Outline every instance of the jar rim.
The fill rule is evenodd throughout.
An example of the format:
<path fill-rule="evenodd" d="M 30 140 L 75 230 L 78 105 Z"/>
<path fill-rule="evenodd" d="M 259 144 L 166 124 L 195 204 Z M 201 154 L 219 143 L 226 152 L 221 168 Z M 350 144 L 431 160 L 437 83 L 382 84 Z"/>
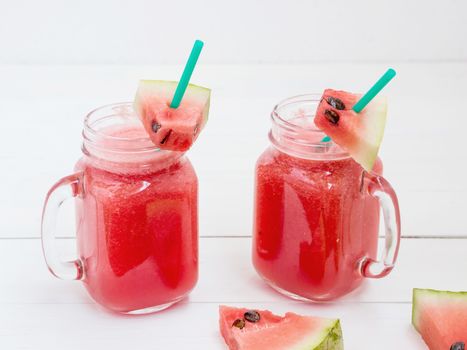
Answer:
<path fill-rule="evenodd" d="M 125 116 L 130 116 L 134 117 L 135 113 L 133 109 L 133 103 L 129 101 L 124 102 L 111 103 L 96 108 L 90 111 L 84 118 L 83 135 L 84 141 L 90 142 L 95 144 L 99 139 L 104 139 L 111 142 L 113 150 L 123 152 L 135 152 L 156 151 L 160 151 L 160 148 L 153 144 L 149 136 L 129 137 L 111 135 L 103 132 L 95 128 L 94 124 L 101 121 L 106 118 L 110 118 L 118 115 Z M 98 116 L 100 112 L 102 115 Z M 93 118 L 97 118 L 94 121 Z"/>
<path fill-rule="evenodd" d="M 314 159 L 326 159 L 326 160 L 347 158 L 351 156 L 335 144 L 332 140 L 328 142 L 321 141 L 327 135 L 313 124 L 313 120 L 316 109 L 321 100 L 321 94 L 313 93 L 308 93 L 294 96 L 284 99 L 275 105 L 271 113 L 272 126 L 270 134 L 270 138 L 275 147 L 286 153 L 303 158 Z M 310 119 L 310 123 L 304 124 L 299 124 L 286 117 L 286 110 L 293 111 L 294 115 L 302 113 L 305 118 Z"/>
<path fill-rule="evenodd" d="M 162 150 L 152 142 L 150 137 L 145 130 L 134 110 L 132 102 L 120 102 L 102 106 L 94 109 L 85 116 L 82 134 L 83 138 L 82 151 L 88 160 L 97 167 L 107 170 L 112 171 L 137 172 L 147 169 L 151 171 L 167 166 L 183 156 L 184 152 Z"/>
<path fill-rule="evenodd" d="M 314 93 L 310 93 L 308 94 L 303 94 L 297 95 L 283 99 L 275 105 L 271 114 L 273 121 L 278 121 L 289 127 L 294 128 L 302 128 L 302 127 L 289 121 L 281 116 L 280 109 L 286 106 L 294 103 L 305 102 L 315 102 L 319 103 L 321 99 L 321 95 Z M 321 133 L 323 132 L 316 128 L 314 131 Z"/>

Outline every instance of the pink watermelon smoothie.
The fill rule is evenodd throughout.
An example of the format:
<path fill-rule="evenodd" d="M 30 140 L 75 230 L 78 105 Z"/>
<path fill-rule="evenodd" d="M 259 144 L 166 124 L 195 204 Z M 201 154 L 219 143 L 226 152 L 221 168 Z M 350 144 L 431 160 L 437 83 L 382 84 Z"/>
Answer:
<path fill-rule="evenodd" d="M 377 200 L 362 194 L 362 167 L 349 156 L 342 156 L 343 152 L 337 145 L 331 145 L 324 158 L 317 147 L 316 154 L 311 153 L 307 159 L 291 155 L 271 145 L 259 158 L 256 165 L 255 216 L 254 225 L 253 262 L 257 271 L 270 285 L 286 294 L 313 300 L 329 300 L 343 295 L 359 286 L 363 278 L 358 269 L 360 258 L 365 257 L 375 258 L 376 253 L 379 221 L 379 208 Z M 318 144 L 323 135 L 315 132 L 305 136 L 308 142 Z M 382 173 L 382 162 L 378 159 L 374 168 L 375 173 Z M 285 135 L 279 148 L 287 148 Z M 294 124 L 306 124 L 310 121 L 293 120 Z"/>
<path fill-rule="evenodd" d="M 113 161 L 102 160 L 110 155 L 101 150 L 111 150 L 113 139 L 121 143 L 121 139 L 131 139 L 133 144 L 137 142 L 146 143 L 147 135 L 142 126 L 122 127 L 116 126 L 104 131 L 109 137 L 78 162 L 75 170 L 83 172 L 85 195 L 76 201 L 77 213 L 77 237 L 81 258 L 84 263 L 85 276 L 84 283 L 92 298 L 109 309 L 120 312 L 126 312 L 160 306 L 177 301 L 188 293 L 196 285 L 198 270 L 197 177 L 188 159 L 178 152 L 155 152 L 151 158 L 140 161 L 134 153 L 130 158 L 115 152 Z"/>

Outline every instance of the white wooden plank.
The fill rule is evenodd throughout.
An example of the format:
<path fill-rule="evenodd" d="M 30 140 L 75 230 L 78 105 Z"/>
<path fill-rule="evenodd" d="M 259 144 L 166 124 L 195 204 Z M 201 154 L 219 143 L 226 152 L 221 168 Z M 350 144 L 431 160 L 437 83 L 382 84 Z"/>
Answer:
<path fill-rule="evenodd" d="M 401 245 L 400 256 L 396 268 L 388 277 L 378 280 L 369 280 L 360 289 L 334 302 L 338 304 L 390 302 L 410 303 L 413 287 L 455 290 L 467 290 L 467 281 L 463 277 L 467 268 L 467 260 L 464 255 L 467 248 L 467 239 L 404 239 Z M 286 299 L 271 289 L 258 277 L 251 264 L 251 240 L 247 238 L 203 238 L 200 242 L 200 278 L 197 286 L 189 297 L 191 302 L 258 302 L 281 303 Z M 0 244 L 0 271 L 2 278 L 0 282 L 0 304 L 25 304 L 92 303 L 80 283 L 55 279 L 47 270 L 42 257 L 39 239 L 9 240 L 1 239 Z M 73 258 L 74 241 L 69 239 L 59 240 L 65 256 Z"/>
<path fill-rule="evenodd" d="M 49 275 L 41 258 L 39 239 L 0 239 L 0 303 L 2 310 L 0 314 L 0 347 L 7 349 L 97 349 L 102 348 L 125 349 L 129 348 L 148 349 L 184 348 L 199 349 L 225 349 L 217 330 L 217 306 L 221 304 L 271 310 L 277 313 L 289 311 L 325 317 L 338 317 L 342 320 L 346 349 L 425 349 L 423 342 L 410 325 L 411 309 L 410 299 L 412 286 L 467 290 L 465 280 L 460 277 L 467 268 L 467 262 L 464 258 L 467 239 L 403 239 L 398 267 L 387 279 L 371 282 L 355 293 L 333 303 L 301 303 L 282 297 L 265 286 L 255 274 L 250 263 L 250 238 L 202 238 L 201 242 L 200 279 L 198 286 L 187 300 L 159 314 L 139 317 L 124 317 L 107 312 L 90 301 L 83 288 L 76 283 L 58 280 Z M 75 241 L 63 238 L 60 242 L 66 256 L 70 254 Z"/>
<path fill-rule="evenodd" d="M 116 101 L 131 100 L 137 80 L 142 77 L 175 78 L 179 73 L 181 66 L 0 66 L 0 113 L 3 117 L 0 157 L 2 173 L 0 184 L 0 237 L 38 237 L 42 202 L 46 192 L 55 180 L 69 173 L 80 154 L 80 134 L 82 119 L 87 112 L 97 106 Z M 318 92 L 329 86 L 356 91 L 366 89 L 388 65 L 384 64 L 314 64 L 310 65 L 244 65 L 200 66 L 193 81 L 213 88 L 212 109 L 209 123 L 196 145 L 189 153 L 200 179 L 200 235 L 250 235 L 252 226 L 253 174 L 255 160 L 268 144 L 269 114 L 274 104 L 285 97 L 306 92 Z M 463 91 L 467 83 L 467 64 L 400 64 L 395 66 L 399 75 L 385 92 L 389 97 L 390 108 L 387 130 L 381 153 L 385 164 L 385 174 L 400 196 L 404 235 L 467 235 L 467 223 L 463 218 L 464 199 L 467 193 L 467 159 L 464 154 L 463 133 L 467 126 L 467 119 L 462 114 Z M 70 210 L 62 219 L 61 235 L 72 236 L 73 215 Z"/>
<path fill-rule="evenodd" d="M 218 303 L 190 303 L 184 302 L 159 314 L 135 317 L 125 317 L 112 314 L 91 305 L 61 304 L 18 304 L 2 305 L 0 316 L 0 345 L 2 349 L 15 350 L 23 349 L 46 350 L 65 349 L 69 350 L 94 349 L 139 349 L 143 350 L 182 349 L 227 349 L 218 330 Z M 425 350 L 426 346 L 410 324 L 411 304 L 358 304 L 318 306 L 284 302 L 274 304 L 259 302 L 228 305 L 271 310 L 282 314 L 288 311 L 324 317 L 337 317 L 341 319 L 344 335 L 345 348 L 366 350 L 375 349 L 387 350 L 402 349 Z"/>
<path fill-rule="evenodd" d="M 213 0 L 204 0 L 200 2 L 184 1 L 182 6 L 177 3 L 144 0 L 128 1 L 102 0 L 97 3 L 91 0 L 84 0 L 70 4 L 55 0 L 6 2 L 0 14 L 0 40 L 2 47 L 0 62 L 43 63 L 151 63 L 182 62 L 195 36 L 205 40 L 206 46 L 202 58 L 204 62 L 219 63 L 231 62 L 240 63 L 330 61 L 353 60 L 437 60 L 442 59 L 459 60 L 467 58 L 465 39 L 467 32 L 464 20 L 467 6 L 463 0 L 446 0 L 441 4 L 433 0 L 424 1 L 422 6 L 417 2 L 408 2 L 403 0 L 379 1 L 355 0 L 351 2 L 339 0 L 318 1 L 296 0 L 292 2 L 239 0 L 235 2 L 221 2 Z M 48 16 L 53 10 L 54 16 Z"/>

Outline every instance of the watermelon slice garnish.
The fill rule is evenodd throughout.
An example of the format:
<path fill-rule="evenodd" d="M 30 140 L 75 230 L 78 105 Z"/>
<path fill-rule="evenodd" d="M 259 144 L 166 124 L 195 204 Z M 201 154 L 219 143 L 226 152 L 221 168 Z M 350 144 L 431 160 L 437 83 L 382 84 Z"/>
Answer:
<path fill-rule="evenodd" d="M 447 350 L 451 349 L 456 350 L 463 348 L 461 344 L 467 345 L 467 292 L 459 292 L 441 291 L 429 289 L 413 289 L 413 302 L 412 323 L 417 331 L 419 332 L 426 343 L 431 350 Z"/>
<path fill-rule="evenodd" d="M 342 333 L 339 320 L 305 316 L 289 312 L 283 317 L 276 315 L 266 310 L 251 310 L 244 308 L 237 308 L 225 306 L 220 306 L 219 311 L 220 317 L 219 321 L 221 333 L 230 350 L 258 350 L 262 349 L 273 350 L 343 350 L 343 344 Z"/>
<path fill-rule="evenodd" d="M 326 134 L 345 151 L 366 170 L 371 171 L 376 160 L 381 142 L 383 137 L 387 112 L 387 102 L 385 98 L 377 95 L 359 114 L 351 109 L 358 101 L 362 95 L 348 92 L 326 89 L 319 104 L 314 120 L 315 125 Z"/>
<path fill-rule="evenodd" d="M 177 86 L 178 82 L 172 81 L 142 80 L 139 84 L 134 103 L 134 108 L 137 114 L 144 126 L 153 143 L 161 149 L 176 151 L 185 151 L 190 148 L 206 124 L 208 116 L 210 103 L 210 94 L 211 90 L 200 86 L 189 84 L 179 107 L 175 109 L 170 107 L 170 104 Z"/>

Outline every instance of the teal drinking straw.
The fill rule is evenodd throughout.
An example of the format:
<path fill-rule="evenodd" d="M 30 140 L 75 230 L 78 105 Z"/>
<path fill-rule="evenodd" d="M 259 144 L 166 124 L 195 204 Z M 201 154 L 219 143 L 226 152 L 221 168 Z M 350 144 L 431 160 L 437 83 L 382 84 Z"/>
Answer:
<path fill-rule="evenodd" d="M 396 73 L 394 69 L 390 68 L 385 73 L 368 91 L 367 93 L 362 96 L 358 102 L 354 105 L 352 109 L 357 113 L 361 112 L 374 97 L 395 77 Z"/>
<path fill-rule="evenodd" d="M 170 105 L 171 108 L 178 108 L 184 95 L 197 62 L 202 49 L 204 44 L 201 40 L 196 40 L 193 46 L 192 50 L 188 59 L 181 77 L 174 94 L 172 101 Z"/>
<path fill-rule="evenodd" d="M 353 107 L 352 110 L 356 112 L 356 113 L 360 113 L 377 94 L 395 77 L 396 73 L 394 69 L 389 68 L 372 87 L 368 90 Z M 332 139 L 328 136 L 325 136 L 320 142 L 328 142 Z"/>

